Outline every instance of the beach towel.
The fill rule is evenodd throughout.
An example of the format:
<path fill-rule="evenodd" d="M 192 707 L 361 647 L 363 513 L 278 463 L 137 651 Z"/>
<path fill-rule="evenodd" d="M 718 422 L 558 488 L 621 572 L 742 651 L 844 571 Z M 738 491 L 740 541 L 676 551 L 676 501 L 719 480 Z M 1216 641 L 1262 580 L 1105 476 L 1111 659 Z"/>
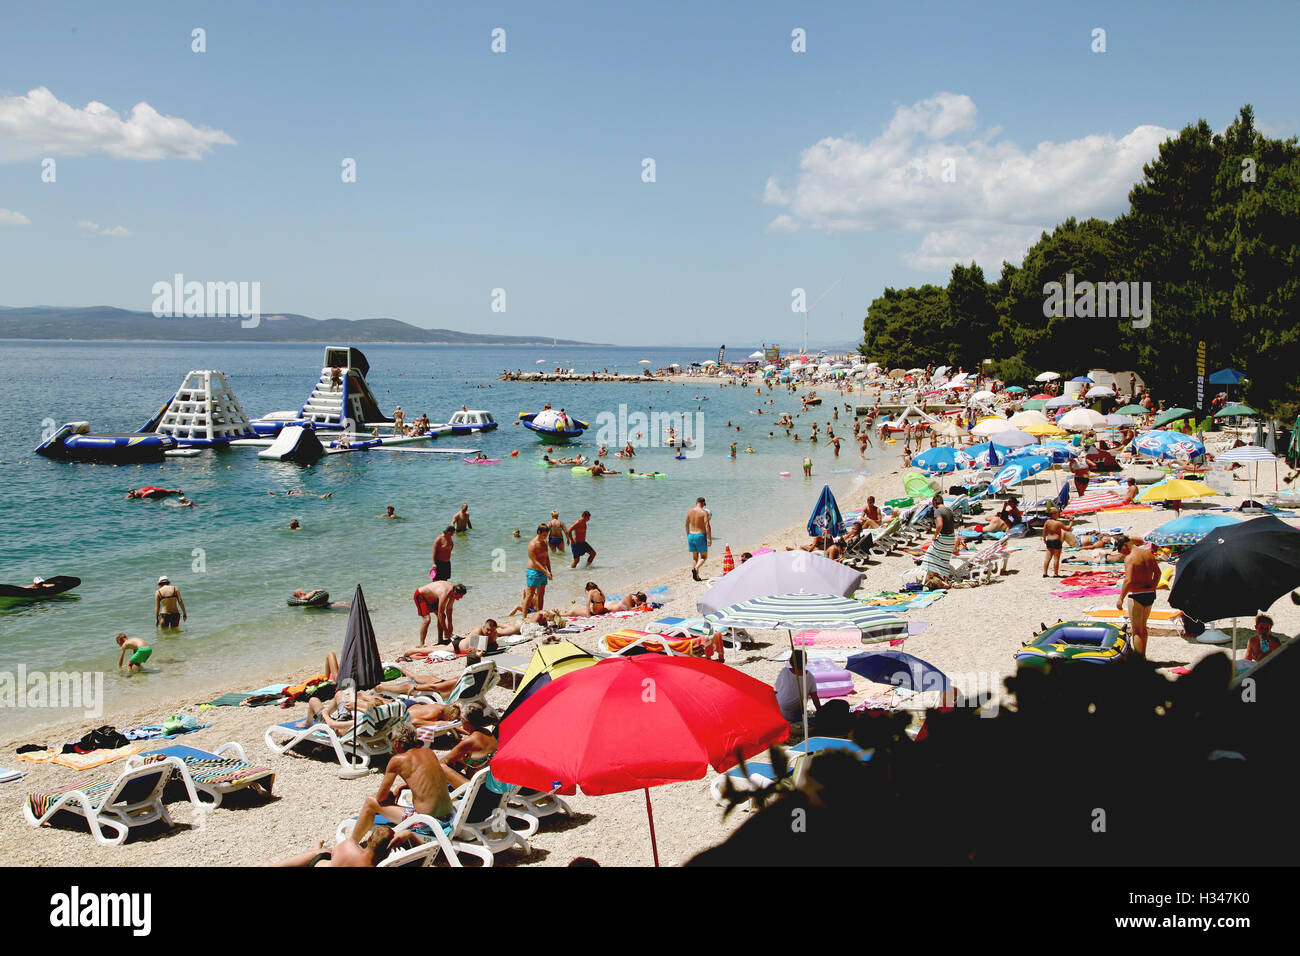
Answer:
<path fill-rule="evenodd" d="M 47 790 L 30 793 L 25 800 L 33 815 L 38 818 L 43 817 L 50 807 L 65 793 L 76 790 L 81 790 L 86 794 L 93 806 L 97 808 L 115 781 L 111 780 L 93 784 L 89 780 L 83 779 Z"/>
<path fill-rule="evenodd" d="M 83 754 L 73 753 L 60 754 L 53 759 L 53 763 L 79 770 L 89 769 L 129 757 L 141 752 L 145 746 L 141 744 L 133 744 L 111 750 L 95 750 Z"/>
<path fill-rule="evenodd" d="M 255 696 L 251 693 L 230 692 L 223 694 L 204 704 L 199 705 L 202 707 L 214 707 L 237 706 L 250 697 Z"/>
<path fill-rule="evenodd" d="M 1114 584 L 1122 578 L 1122 573 L 1117 571 L 1098 571 L 1082 573 L 1061 579 L 1062 585 L 1074 587 L 1087 586 L 1109 586 Z"/>
<path fill-rule="evenodd" d="M 1120 589 L 1115 587 L 1094 586 L 1088 586 L 1069 591 L 1051 592 L 1054 596 L 1061 598 L 1076 598 L 1093 597 L 1111 595 L 1116 595 L 1120 593 Z"/>
<path fill-rule="evenodd" d="M 56 758 L 61 755 L 61 747 L 56 746 L 43 751 L 30 751 L 22 753 L 16 755 L 15 759 L 21 761 L 35 763 L 44 763 L 52 761 Z"/>
<path fill-rule="evenodd" d="M 862 648 L 862 642 L 861 632 L 856 631 L 810 631 L 798 632 L 793 638 L 793 643 L 798 647 L 815 648 Z"/>
<path fill-rule="evenodd" d="M 956 536 L 952 534 L 945 535 L 939 534 L 933 541 L 926 551 L 922 564 L 923 569 L 927 575 L 932 573 L 944 578 L 950 577 L 952 573 L 951 559 L 955 545 Z"/>
<path fill-rule="evenodd" d="M 862 602 L 872 607 L 888 607 L 896 611 L 905 611 L 926 608 L 945 596 L 947 592 L 942 590 L 928 590 L 930 591 L 907 592 L 886 591 L 871 595 L 857 598 Z"/>

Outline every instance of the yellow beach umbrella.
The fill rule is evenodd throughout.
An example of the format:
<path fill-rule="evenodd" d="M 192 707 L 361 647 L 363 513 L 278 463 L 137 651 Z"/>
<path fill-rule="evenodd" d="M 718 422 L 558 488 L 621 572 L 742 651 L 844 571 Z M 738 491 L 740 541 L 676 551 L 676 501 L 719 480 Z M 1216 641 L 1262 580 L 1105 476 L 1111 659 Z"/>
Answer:
<path fill-rule="evenodd" d="M 1152 486 L 1136 498 L 1137 502 L 1147 502 L 1173 500 L 1178 500 L 1217 495 L 1216 491 L 1199 481 L 1180 479 L 1171 479 Z"/>
<path fill-rule="evenodd" d="M 1030 424 L 1024 426 L 1020 429 L 1029 434 L 1037 436 L 1060 436 L 1068 434 L 1065 430 L 1053 424 L 1048 423 L 1046 424 Z"/>

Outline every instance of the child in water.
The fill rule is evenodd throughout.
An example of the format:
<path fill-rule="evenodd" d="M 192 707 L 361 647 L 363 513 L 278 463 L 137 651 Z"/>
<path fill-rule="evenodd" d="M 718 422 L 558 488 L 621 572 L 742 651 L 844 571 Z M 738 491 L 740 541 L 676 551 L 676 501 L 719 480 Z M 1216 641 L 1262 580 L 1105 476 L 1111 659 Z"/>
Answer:
<path fill-rule="evenodd" d="M 123 662 L 128 650 L 133 652 L 127 664 L 129 674 L 142 669 L 143 664 L 148 660 L 152 652 L 152 647 L 140 638 L 128 638 L 124 632 L 116 635 L 116 642 L 121 648 L 118 665 L 119 669 L 123 666 Z"/>

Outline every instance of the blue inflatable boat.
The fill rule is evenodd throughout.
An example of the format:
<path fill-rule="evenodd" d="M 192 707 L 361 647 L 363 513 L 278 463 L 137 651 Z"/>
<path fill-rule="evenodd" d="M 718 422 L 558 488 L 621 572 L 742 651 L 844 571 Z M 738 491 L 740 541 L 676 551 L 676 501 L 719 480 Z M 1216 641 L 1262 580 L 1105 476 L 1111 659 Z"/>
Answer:
<path fill-rule="evenodd" d="M 163 461 L 167 451 L 177 448 L 177 440 L 165 435 L 145 433 L 90 435 L 87 422 L 71 422 L 63 425 L 35 449 L 37 454 L 56 460 L 125 464 Z"/>

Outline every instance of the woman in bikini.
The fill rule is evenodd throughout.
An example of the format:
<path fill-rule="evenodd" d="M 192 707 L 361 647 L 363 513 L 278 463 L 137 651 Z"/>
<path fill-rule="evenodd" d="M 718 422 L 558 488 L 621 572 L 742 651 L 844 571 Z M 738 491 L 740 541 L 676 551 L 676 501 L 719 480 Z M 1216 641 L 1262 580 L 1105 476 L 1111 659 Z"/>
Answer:
<path fill-rule="evenodd" d="M 1048 577 L 1049 566 L 1053 568 L 1052 576 L 1060 578 L 1059 566 L 1063 545 L 1064 534 L 1068 529 L 1068 524 L 1060 518 L 1058 509 L 1054 507 L 1049 510 L 1049 517 L 1042 529 L 1043 540 L 1046 548 L 1046 553 L 1043 568 L 1043 577 Z"/>
<path fill-rule="evenodd" d="M 575 603 L 568 608 L 560 612 L 565 617 L 594 617 L 606 613 L 606 600 L 602 590 L 594 582 L 587 582 L 584 587 L 587 599 L 587 604 Z"/>
<path fill-rule="evenodd" d="M 441 758 L 440 762 L 449 785 L 453 790 L 469 782 L 473 775 L 488 765 L 498 745 L 497 738 L 491 733 L 492 723 L 481 707 L 471 706 L 464 710 L 457 732 L 463 735 L 461 741 Z"/>

